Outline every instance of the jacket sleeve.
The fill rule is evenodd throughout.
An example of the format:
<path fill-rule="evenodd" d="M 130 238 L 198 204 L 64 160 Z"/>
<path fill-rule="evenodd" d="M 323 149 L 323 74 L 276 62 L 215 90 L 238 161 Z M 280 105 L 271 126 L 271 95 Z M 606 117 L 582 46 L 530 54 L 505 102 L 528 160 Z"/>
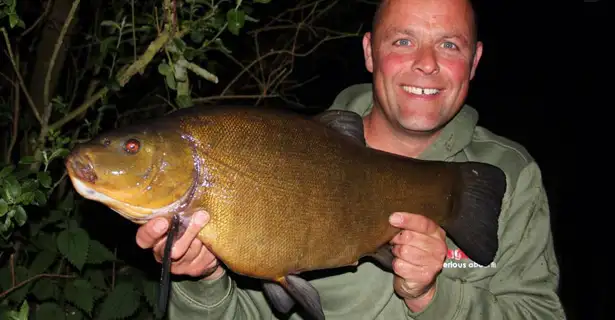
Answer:
<path fill-rule="evenodd" d="M 247 289 L 239 289 L 231 278 L 225 273 L 221 278 L 214 280 L 189 280 L 172 283 L 172 290 L 169 305 L 168 320 L 180 319 L 184 320 L 199 319 L 223 320 L 226 319 L 242 320 L 259 319 L 268 319 L 272 318 L 272 312 L 263 295 L 260 291 L 255 291 Z"/>
<path fill-rule="evenodd" d="M 441 275 L 437 279 L 435 296 L 431 302 L 422 312 L 413 313 L 408 310 L 408 318 L 417 320 L 438 319 L 565 319 L 564 311 L 557 294 L 559 275 L 559 268 L 555 256 L 551 233 L 548 200 L 542 184 L 540 169 L 533 161 L 523 169 L 500 220 L 500 250 L 497 261 L 497 271 L 483 287 Z"/>

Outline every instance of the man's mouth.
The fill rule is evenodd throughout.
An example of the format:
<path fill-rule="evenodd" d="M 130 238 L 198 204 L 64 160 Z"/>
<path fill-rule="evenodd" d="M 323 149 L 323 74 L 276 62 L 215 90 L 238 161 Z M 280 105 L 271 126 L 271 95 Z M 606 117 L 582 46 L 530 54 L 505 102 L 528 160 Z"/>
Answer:
<path fill-rule="evenodd" d="M 402 89 L 407 92 L 410 93 L 417 95 L 422 95 L 429 96 L 438 94 L 441 90 L 436 88 L 426 88 L 411 86 L 402 86 Z"/>

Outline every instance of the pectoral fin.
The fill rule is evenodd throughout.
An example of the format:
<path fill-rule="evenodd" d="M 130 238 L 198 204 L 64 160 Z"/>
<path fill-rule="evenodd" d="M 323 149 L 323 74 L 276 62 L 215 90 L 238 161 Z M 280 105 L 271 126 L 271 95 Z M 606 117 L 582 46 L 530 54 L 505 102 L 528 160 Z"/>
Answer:
<path fill-rule="evenodd" d="M 282 279 L 281 283 L 292 297 L 304 308 L 307 313 L 311 315 L 314 320 L 325 320 L 324 312 L 323 312 L 318 291 L 306 280 L 294 275 L 289 275 Z"/>
<path fill-rule="evenodd" d="M 164 315 L 168 304 L 170 287 L 171 250 L 175 241 L 178 237 L 178 234 L 182 232 L 182 227 L 180 218 L 178 214 L 174 214 L 170 224 L 170 229 L 167 235 L 162 262 L 161 275 L 158 296 L 158 311 L 159 315 Z"/>
<path fill-rule="evenodd" d="M 381 246 L 375 253 L 374 253 L 367 255 L 373 258 L 379 262 L 383 267 L 389 270 L 393 270 L 392 264 L 395 257 L 394 256 L 391 250 L 392 250 L 392 246 L 388 244 Z"/>
<path fill-rule="evenodd" d="M 276 310 L 283 314 L 288 313 L 292 309 L 296 302 L 293 299 L 280 284 L 273 282 L 263 282 L 263 288 L 266 295 L 268 299 Z"/>
<path fill-rule="evenodd" d="M 360 115 L 352 111 L 338 110 L 327 110 L 314 117 L 317 121 L 349 138 L 358 144 L 365 146 L 366 144 L 364 133 L 363 119 Z"/>

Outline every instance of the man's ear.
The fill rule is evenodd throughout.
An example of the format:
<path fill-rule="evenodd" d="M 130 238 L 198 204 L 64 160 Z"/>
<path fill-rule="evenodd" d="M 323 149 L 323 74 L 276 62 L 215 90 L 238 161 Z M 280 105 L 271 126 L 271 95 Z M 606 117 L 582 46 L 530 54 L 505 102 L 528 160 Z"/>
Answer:
<path fill-rule="evenodd" d="M 364 54 L 365 64 L 367 70 L 371 73 L 373 72 L 373 60 L 372 53 L 371 36 L 372 36 L 370 32 L 366 32 L 363 37 L 363 42 L 362 40 Z"/>
<path fill-rule="evenodd" d="M 474 78 L 476 70 L 483 52 L 483 44 L 481 41 L 477 41 L 476 48 L 473 59 L 472 63 L 470 76 L 470 80 Z"/>

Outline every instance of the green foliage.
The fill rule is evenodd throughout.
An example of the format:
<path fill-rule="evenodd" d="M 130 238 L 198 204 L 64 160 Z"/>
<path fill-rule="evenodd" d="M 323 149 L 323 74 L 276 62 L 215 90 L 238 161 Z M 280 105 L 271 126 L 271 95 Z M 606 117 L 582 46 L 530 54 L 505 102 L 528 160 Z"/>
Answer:
<path fill-rule="evenodd" d="M 142 119 L 194 105 L 195 90 L 208 95 L 219 88 L 223 95 L 240 91 L 249 86 L 236 81 L 243 75 L 257 83 L 256 93 L 267 92 L 277 95 L 294 59 L 287 53 L 301 46 L 289 38 L 300 33 L 289 28 L 279 28 L 279 35 L 268 39 L 271 44 L 283 43 L 282 49 L 250 48 L 256 36 L 245 29 L 256 28 L 260 20 L 252 17 L 257 7 L 267 4 L 269 0 L 240 1 L 168 0 L 127 1 L 123 0 L 101 1 L 57 0 L 52 2 L 28 0 L 0 0 L 0 32 L 7 50 L 1 61 L 10 61 L 0 78 L 0 137 L 0 237 L 0 319 L 154 319 L 159 267 L 147 252 L 154 270 L 149 272 L 147 264 L 131 259 L 130 246 L 135 247 L 133 232 L 124 239 L 104 222 L 111 220 L 114 227 L 124 220 L 109 209 L 84 200 L 74 192 L 62 162 L 76 143 L 89 140 L 101 131 L 113 128 L 136 119 Z M 302 26 L 307 24 L 305 16 L 322 16 L 314 13 L 320 2 L 316 0 L 311 7 L 304 4 L 304 15 L 291 12 L 287 18 L 271 20 L 285 22 L 300 17 Z M 40 38 L 49 36 L 44 30 L 62 30 L 52 47 L 42 48 Z M 219 79 L 214 72 L 229 73 L 229 69 L 238 72 L 239 76 L 218 87 Z M 45 78 L 41 85 L 36 85 L 35 68 L 42 68 Z M 40 65 L 35 62 L 54 56 L 56 61 Z M 266 62 L 257 52 L 267 52 L 271 60 Z M 313 38 L 317 31 L 309 30 L 308 37 Z M 241 55 L 250 62 L 240 63 Z M 66 58 L 59 58 L 62 51 L 67 53 Z M 72 7 L 76 16 L 65 10 Z"/>

